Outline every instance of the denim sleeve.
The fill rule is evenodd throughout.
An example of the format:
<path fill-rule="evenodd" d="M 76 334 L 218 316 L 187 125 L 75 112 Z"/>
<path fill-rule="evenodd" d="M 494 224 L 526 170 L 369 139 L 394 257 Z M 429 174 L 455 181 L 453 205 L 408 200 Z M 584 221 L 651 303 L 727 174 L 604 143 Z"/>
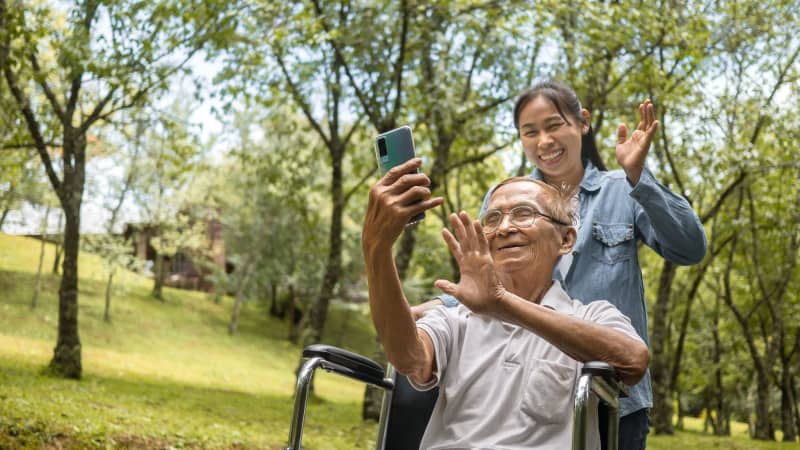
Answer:
<path fill-rule="evenodd" d="M 435 297 L 441 301 L 445 307 L 455 307 L 459 305 L 460 303 L 454 296 L 447 294 L 440 294 L 439 296 Z"/>
<path fill-rule="evenodd" d="M 637 202 L 635 222 L 636 231 L 642 240 L 664 258 L 678 265 L 689 265 L 699 263 L 705 255 L 707 246 L 705 231 L 698 217 L 692 209 L 687 200 L 675 194 L 656 180 L 650 170 L 645 167 L 638 182 L 629 195 Z"/>

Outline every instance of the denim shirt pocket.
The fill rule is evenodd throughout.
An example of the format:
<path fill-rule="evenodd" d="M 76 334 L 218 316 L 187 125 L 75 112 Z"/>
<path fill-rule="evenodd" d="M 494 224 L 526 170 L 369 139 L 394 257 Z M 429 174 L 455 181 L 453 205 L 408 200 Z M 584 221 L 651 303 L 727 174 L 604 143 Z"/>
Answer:
<path fill-rule="evenodd" d="M 631 259 L 637 248 L 633 244 L 634 235 L 633 224 L 625 223 L 617 223 L 607 224 L 595 222 L 592 225 L 592 235 L 594 243 L 592 246 L 592 256 L 601 262 L 608 264 L 613 264 Z"/>

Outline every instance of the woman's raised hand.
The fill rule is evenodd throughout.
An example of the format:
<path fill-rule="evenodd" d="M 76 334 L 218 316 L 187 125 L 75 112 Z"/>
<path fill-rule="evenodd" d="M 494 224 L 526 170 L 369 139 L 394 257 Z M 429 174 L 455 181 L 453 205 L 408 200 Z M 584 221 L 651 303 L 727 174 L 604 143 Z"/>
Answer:
<path fill-rule="evenodd" d="M 655 120 L 654 107 L 650 100 L 646 99 L 639 107 L 640 121 L 634 131 L 629 138 L 627 126 L 623 123 L 618 126 L 618 139 L 616 147 L 616 157 L 618 162 L 625 172 L 627 177 L 631 184 L 635 185 L 639 181 L 649 149 L 650 145 L 658 127 L 659 122 Z"/>

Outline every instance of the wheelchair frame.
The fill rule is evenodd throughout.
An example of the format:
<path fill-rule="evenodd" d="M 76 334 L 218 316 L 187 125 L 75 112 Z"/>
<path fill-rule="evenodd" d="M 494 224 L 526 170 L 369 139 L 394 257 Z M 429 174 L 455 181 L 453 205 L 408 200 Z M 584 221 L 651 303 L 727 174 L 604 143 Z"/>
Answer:
<path fill-rule="evenodd" d="M 384 391 L 380 417 L 376 450 L 384 450 L 386 443 L 389 416 L 396 374 L 394 369 L 390 364 L 384 375 L 383 368 L 375 362 L 363 356 L 336 347 L 320 344 L 316 344 L 304 348 L 303 357 L 308 358 L 301 367 L 298 373 L 295 394 L 294 409 L 287 450 L 301 450 L 302 437 L 308 396 L 315 371 L 319 368 L 376 386 Z M 599 406 L 607 409 L 609 418 L 605 449 L 618 449 L 619 396 L 627 396 L 628 388 L 618 379 L 614 370 L 604 362 L 592 361 L 584 364 L 579 378 L 576 384 L 573 417 L 573 450 L 586 450 L 588 445 L 587 428 L 591 412 L 589 406 L 592 395 L 599 399 Z"/>

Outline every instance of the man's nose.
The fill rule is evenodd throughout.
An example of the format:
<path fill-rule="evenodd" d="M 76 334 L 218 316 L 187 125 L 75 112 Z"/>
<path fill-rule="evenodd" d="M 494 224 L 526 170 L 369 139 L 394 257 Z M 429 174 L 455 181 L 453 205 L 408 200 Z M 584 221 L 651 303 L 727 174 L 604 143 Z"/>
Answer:
<path fill-rule="evenodd" d="M 500 222 L 497 227 L 496 232 L 499 234 L 504 234 L 509 233 L 511 229 L 518 230 L 518 228 L 512 223 L 511 218 L 511 214 L 503 214 Z"/>

